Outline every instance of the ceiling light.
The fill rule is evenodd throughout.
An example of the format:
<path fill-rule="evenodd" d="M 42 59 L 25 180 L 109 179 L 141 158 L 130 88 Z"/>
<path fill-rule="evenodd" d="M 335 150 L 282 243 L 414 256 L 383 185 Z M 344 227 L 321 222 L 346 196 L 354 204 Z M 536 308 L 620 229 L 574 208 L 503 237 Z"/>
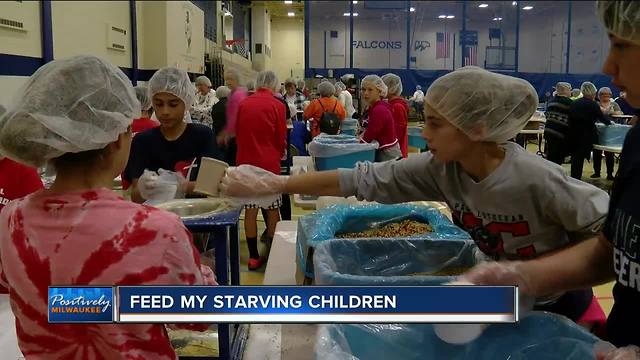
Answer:
<path fill-rule="evenodd" d="M 482 4 L 481 4 L 477 7 L 481 8 L 485 8 L 489 6 L 489 5 L 484 3 Z"/>
<path fill-rule="evenodd" d="M 284 3 L 287 4 L 291 4 L 294 2 L 291 0 L 285 0 Z"/>
<path fill-rule="evenodd" d="M 456 17 L 453 15 L 449 15 L 445 18 L 450 19 L 452 19 Z"/>
<path fill-rule="evenodd" d="M 351 14 L 347 12 L 348 13 L 344 13 L 343 16 L 350 16 Z"/>
<path fill-rule="evenodd" d="M 357 4 L 358 2 L 359 1 L 355 0 L 351 2 L 354 4 Z"/>
<path fill-rule="evenodd" d="M 526 6 L 521 9 L 525 10 L 529 10 L 533 9 L 533 6 Z"/>
<path fill-rule="evenodd" d="M 295 13 L 293 12 L 288 12 L 287 16 L 288 15 L 290 17 L 294 17 L 295 15 Z"/>
<path fill-rule="evenodd" d="M 513 6 L 517 6 L 517 1 L 513 1 L 512 4 Z"/>
<path fill-rule="evenodd" d="M 447 16 L 445 15 L 439 15 L 438 18 L 441 19 L 446 19 Z"/>
<path fill-rule="evenodd" d="M 356 17 L 360 14 L 357 13 L 353 13 L 353 16 Z"/>
<path fill-rule="evenodd" d="M 414 7 L 410 7 L 410 12 L 415 12 L 415 8 Z"/>
<path fill-rule="evenodd" d="M 500 21 L 503 19 L 500 17 L 497 17 L 493 18 L 493 21 Z"/>

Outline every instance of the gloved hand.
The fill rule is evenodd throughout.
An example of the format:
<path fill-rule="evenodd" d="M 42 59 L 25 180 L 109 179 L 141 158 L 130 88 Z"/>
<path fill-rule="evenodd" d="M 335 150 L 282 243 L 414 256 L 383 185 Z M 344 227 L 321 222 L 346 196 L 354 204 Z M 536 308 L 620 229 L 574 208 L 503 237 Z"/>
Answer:
<path fill-rule="evenodd" d="M 514 285 L 519 287 L 519 293 L 523 295 L 531 295 L 532 290 L 528 274 L 521 270 L 522 261 L 513 261 L 511 262 L 486 262 L 476 266 L 462 276 L 461 281 L 465 281 L 479 285 Z"/>
<path fill-rule="evenodd" d="M 283 193 L 289 176 L 284 176 L 276 175 L 266 170 L 250 165 L 241 165 L 237 167 L 227 169 L 226 176 L 221 180 L 220 190 L 222 194 L 231 197 L 243 198 L 258 197 Z"/>
<path fill-rule="evenodd" d="M 146 170 L 138 180 L 138 189 L 142 197 L 147 200 L 162 201 L 172 200 L 178 196 L 183 196 L 186 188 L 186 181 L 182 175 L 177 173 L 161 169 L 157 172 Z"/>
<path fill-rule="evenodd" d="M 595 348 L 596 356 L 597 360 L 640 360 L 640 348 L 633 345 L 624 347 L 620 348 L 616 348 L 612 350 L 604 351 L 600 351 Z"/>

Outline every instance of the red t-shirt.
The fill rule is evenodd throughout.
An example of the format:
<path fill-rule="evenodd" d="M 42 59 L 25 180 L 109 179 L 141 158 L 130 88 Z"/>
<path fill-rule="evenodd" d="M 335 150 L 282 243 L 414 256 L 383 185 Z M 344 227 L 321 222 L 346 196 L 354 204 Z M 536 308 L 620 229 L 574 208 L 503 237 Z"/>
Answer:
<path fill-rule="evenodd" d="M 36 191 L 45 188 L 36 169 L 20 164 L 7 158 L 0 159 L 0 211 L 11 201 L 25 196 Z"/>
<path fill-rule="evenodd" d="M 408 155 L 408 115 L 409 107 L 406 100 L 400 97 L 393 98 L 389 102 L 392 108 L 392 112 L 396 133 L 403 157 L 406 158 Z"/>
<path fill-rule="evenodd" d="M 280 161 L 284 154 L 287 146 L 286 109 L 284 104 L 274 96 L 271 91 L 262 88 L 257 90 L 255 94 L 246 98 L 240 103 L 236 127 L 237 154 L 236 161 L 237 165 L 247 164 L 255 166 L 279 175 L 280 171 Z"/>
<path fill-rule="evenodd" d="M 132 125 L 132 133 L 135 134 L 146 130 L 149 129 L 157 127 L 160 125 L 158 122 L 154 121 L 149 118 L 137 118 L 139 119 L 134 119 Z"/>

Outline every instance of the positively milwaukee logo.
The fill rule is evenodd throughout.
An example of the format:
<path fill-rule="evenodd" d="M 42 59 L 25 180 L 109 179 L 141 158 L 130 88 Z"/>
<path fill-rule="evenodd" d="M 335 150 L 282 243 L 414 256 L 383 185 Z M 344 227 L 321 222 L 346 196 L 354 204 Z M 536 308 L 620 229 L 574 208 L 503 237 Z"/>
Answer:
<path fill-rule="evenodd" d="M 110 287 L 49 287 L 49 293 L 48 310 L 50 323 L 80 323 L 113 322 L 113 289 Z"/>

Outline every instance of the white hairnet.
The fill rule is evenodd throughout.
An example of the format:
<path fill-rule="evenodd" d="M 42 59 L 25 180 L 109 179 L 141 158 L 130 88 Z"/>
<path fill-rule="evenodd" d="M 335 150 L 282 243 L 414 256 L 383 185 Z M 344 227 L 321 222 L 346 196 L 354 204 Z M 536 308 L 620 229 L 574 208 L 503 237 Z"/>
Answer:
<path fill-rule="evenodd" d="M 589 82 L 583 82 L 581 86 L 581 93 L 586 97 L 595 97 L 597 92 L 597 88 L 596 87 L 593 83 Z"/>
<path fill-rule="evenodd" d="M 439 78 L 429 87 L 424 101 L 431 107 L 475 141 L 484 141 L 502 143 L 515 137 L 528 121 L 537 109 L 538 97 L 536 91 L 527 81 L 514 77 L 493 73 L 474 66 L 466 66 Z"/>
<path fill-rule="evenodd" d="M 205 76 L 198 76 L 195 81 L 196 85 L 205 85 L 209 87 L 213 86 L 209 78 Z"/>
<path fill-rule="evenodd" d="M 607 94 L 611 95 L 613 94 L 610 88 L 608 87 L 603 87 L 599 89 L 598 94 L 598 95 Z"/>
<path fill-rule="evenodd" d="M 338 90 L 342 91 L 346 90 L 346 86 L 345 84 L 341 82 L 337 82 L 335 85 L 336 89 L 340 89 Z"/>
<path fill-rule="evenodd" d="M 216 90 L 215 94 L 218 99 L 226 98 L 230 93 L 232 91 L 226 86 L 219 86 Z"/>
<path fill-rule="evenodd" d="M 191 82 L 186 71 L 172 67 L 168 67 L 156 71 L 149 81 L 148 85 L 150 97 L 153 98 L 154 95 L 158 93 L 169 93 L 181 99 L 185 105 L 185 110 L 188 111 L 195 98 L 196 90 L 194 86 Z"/>
<path fill-rule="evenodd" d="M 225 70 L 224 75 L 225 78 L 232 78 L 239 82 L 240 80 L 240 76 L 239 72 L 235 69 L 230 68 Z"/>
<path fill-rule="evenodd" d="M 300 90 L 304 90 L 306 85 L 305 86 L 305 81 L 303 79 L 299 79 L 301 80 L 298 80 L 297 84 L 297 88 Z"/>
<path fill-rule="evenodd" d="M 118 135 L 126 132 L 133 119 L 140 117 L 140 105 L 130 81 L 124 73 L 115 66 L 97 57 L 82 55 L 49 62 L 37 70 L 18 93 L 7 113 L 0 120 L 0 152 L 17 161 L 35 167 L 41 167 L 49 160 L 65 154 L 101 149 L 118 139 Z"/>
<path fill-rule="evenodd" d="M 286 79 L 284 83 L 285 87 L 291 85 L 293 85 L 295 87 L 297 87 L 296 81 L 292 78 L 287 78 L 289 79 Z"/>
<path fill-rule="evenodd" d="M 318 86 L 318 91 L 321 97 L 329 97 L 335 94 L 335 87 L 328 81 L 323 81 L 325 82 L 321 82 Z"/>
<path fill-rule="evenodd" d="M 280 84 L 278 79 L 276 75 L 273 71 L 268 70 L 266 71 L 262 71 L 258 73 L 255 86 L 258 88 L 266 88 L 270 89 L 274 91 L 278 91 Z"/>
<path fill-rule="evenodd" d="M 388 89 L 388 95 L 390 95 L 399 96 L 402 92 L 403 89 L 402 86 L 401 78 L 397 75 L 392 73 L 389 73 L 382 76 L 382 79 Z"/>
<path fill-rule="evenodd" d="M 561 91 L 563 90 L 566 92 L 570 92 L 572 89 L 572 87 L 570 83 L 566 82 L 558 82 L 556 85 L 556 89 L 557 91 Z"/>
<path fill-rule="evenodd" d="M 572 97 L 579 96 L 581 94 L 581 90 L 576 88 L 571 91 L 571 95 Z"/>
<path fill-rule="evenodd" d="M 422 90 L 422 87 L 419 85 L 417 85 L 416 88 L 416 90 Z"/>
<path fill-rule="evenodd" d="M 139 86 L 134 87 L 136 96 L 141 105 L 141 109 L 145 111 L 147 111 L 152 107 L 152 103 L 148 93 L 148 89 L 143 86 Z"/>
<path fill-rule="evenodd" d="M 387 86 L 384 82 L 379 76 L 375 75 L 367 75 L 362 79 L 361 86 L 364 86 L 365 83 L 369 83 L 373 85 L 375 88 L 379 89 L 381 93 L 380 96 L 383 98 L 387 96 L 388 90 Z"/>
<path fill-rule="evenodd" d="M 640 3 L 636 1 L 597 1 L 597 7 L 600 18 L 606 28 L 612 33 L 618 37 L 632 42 L 640 44 Z"/>

